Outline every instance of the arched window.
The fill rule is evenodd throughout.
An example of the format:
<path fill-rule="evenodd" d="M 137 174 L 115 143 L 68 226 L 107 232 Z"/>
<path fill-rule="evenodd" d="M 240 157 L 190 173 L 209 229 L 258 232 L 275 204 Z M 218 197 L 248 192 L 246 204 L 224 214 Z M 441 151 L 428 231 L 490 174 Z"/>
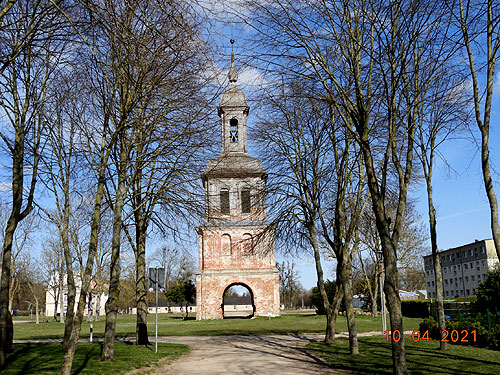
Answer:
<path fill-rule="evenodd" d="M 251 201 L 250 190 L 248 189 L 243 189 L 241 192 L 241 205 L 242 213 L 251 213 Z"/>
<path fill-rule="evenodd" d="M 234 143 L 238 142 L 238 121 L 236 118 L 232 118 L 231 120 L 230 118 L 230 140 L 233 144 Z"/>
<path fill-rule="evenodd" d="M 221 213 L 225 214 L 229 214 L 230 213 L 230 209 L 229 190 L 227 189 L 221 189 L 220 194 L 220 207 Z"/>
<path fill-rule="evenodd" d="M 225 256 L 230 256 L 231 254 L 231 239 L 230 235 L 226 234 L 223 234 L 221 237 L 221 254 Z"/>
<path fill-rule="evenodd" d="M 253 240 L 251 234 L 245 233 L 247 234 L 243 234 L 242 239 L 242 255 L 244 256 L 248 256 L 253 254 Z"/>

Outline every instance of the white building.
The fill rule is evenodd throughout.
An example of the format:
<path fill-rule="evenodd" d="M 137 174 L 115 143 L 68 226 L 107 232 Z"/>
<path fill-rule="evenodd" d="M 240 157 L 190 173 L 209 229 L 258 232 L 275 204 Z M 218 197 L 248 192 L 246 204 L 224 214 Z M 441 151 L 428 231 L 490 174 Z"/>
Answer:
<path fill-rule="evenodd" d="M 55 304 L 56 298 L 58 301 L 56 313 L 59 315 L 61 311 L 61 305 L 63 313 L 66 313 L 68 303 L 67 296 L 68 292 L 67 281 L 67 275 L 64 275 L 62 289 L 59 285 L 59 273 L 54 273 L 51 277 L 46 293 L 46 306 L 45 313 L 47 317 L 54 316 L 54 312 L 56 308 Z M 95 282 L 93 280 L 92 283 L 91 293 L 87 297 L 86 305 L 84 311 L 84 315 L 100 313 L 97 315 L 105 315 L 105 305 L 108 295 L 104 292 L 98 293 Z M 78 301 L 80 297 L 81 285 L 81 279 L 77 276 L 75 276 L 76 290 L 76 295 L 74 311 L 76 312 L 78 305 Z M 102 288 L 103 290 L 108 288 Z"/>
<path fill-rule="evenodd" d="M 495 249 L 494 243 L 492 239 L 487 239 L 483 240 L 476 240 L 475 242 L 458 247 L 439 252 L 443 285 L 443 298 L 451 298 L 475 295 L 475 290 L 479 285 L 479 283 L 487 279 L 487 273 L 493 269 L 498 263 L 498 258 Z M 428 298 L 436 298 L 436 287 L 434 271 L 434 267 L 432 255 L 426 255 L 424 259 L 425 278 L 426 282 Z"/>

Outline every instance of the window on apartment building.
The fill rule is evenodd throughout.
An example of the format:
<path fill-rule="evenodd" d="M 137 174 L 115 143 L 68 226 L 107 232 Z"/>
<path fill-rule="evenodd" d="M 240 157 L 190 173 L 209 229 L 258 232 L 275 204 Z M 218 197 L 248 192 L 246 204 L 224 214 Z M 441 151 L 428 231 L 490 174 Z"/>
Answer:
<path fill-rule="evenodd" d="M 482 262 L 482 266 L 485 267 L 486 267 L 486 262 L 484 259 Z"/>
<path fill-rule="evenodd" d="M 465 251 L 463 251 L 463 258 L 466 258 L 467 256 L 467 252 Z"/>
<path fill-rule="evenodd" d="M 459 263 L 458 268 L 458 270 L 461 270 L 461 265 Z"/>
<path fill-rule="evenodd" d="M 468 283 L 469 281 L 469 280 L 468 276 L 465 276 L 465 282 Z"/>
<path fill-rule="evenodd" d="M 445 281 L 445 285 L 448 285 L 448 280 L 447 279 L 443 280 Z"/>
<path fill-rule="evenodd" d="M 443 255 L 441 258 L 441 262 L 444 262 L 445 261 L 445 257 Z"/>
<path fill-rule="evenodd" d="M 444 272 L 446 275 L 447 271 L 447 267 L 444 267 Z"/>
<path fill-rule="evenodd" d="M 448 261 L 451 261 L 451 256 L 450 253 L 447 257 Z"/>
<path fill-rule="evenodd" d="M 475 277 L 473 274 L 471 277 L 471 281 L 475 282 L 473 281 L 475 281 Z"/>
<path fill-rule="evenodd" d="M 474 254 L 474 250 L 472 249 L 470 249 L 469 254 L 471 256 L 475 255 Z"/>
<path fill-rule="evenodd" d="M 448 297 L 448 293 L 450 292 L 446 291 L 445 294 L 446 297 Z"/>
<path fill-rule="evenodd" d="M 434 286 L 435 285 L 434 281 L 431 281 L 431 285 Z"/>
<path fill-rule="evenodd" d="M 470 290 L 468 289 L 466 290 L 467 296 L 470 296 Z"/>
<path fill-rule="evenodd" d="M 485 248 L 483 245 L 480 249 L 481 254 L 484 254 L 485 252 Z"/>
<path fill-rule="evenodd" d="M 470 263 L 470 268 L 473 269 L 474 267 L 474 263 Z"/>
<path fill-rule="evenodd" d="M 466 264 L 464 264 L 464 269 L 467 270 L 468 269 L 468 265 Z"/>
<path fill-rule="evenodd" d="M 460 258 L 460 252 L 457 252 L 456 255 L 457 258 Z"/>
<path fill-rule="evenodd" d="M 455 264 L 453 267 L 454 272 L 455 270 L 456 272 L 456 268 L 457 268 Z"/>
<path fill-rule="evenodd" d="M 430 282 L 427 282 L 427 285 L 430 289 L 431 283 Z"/>

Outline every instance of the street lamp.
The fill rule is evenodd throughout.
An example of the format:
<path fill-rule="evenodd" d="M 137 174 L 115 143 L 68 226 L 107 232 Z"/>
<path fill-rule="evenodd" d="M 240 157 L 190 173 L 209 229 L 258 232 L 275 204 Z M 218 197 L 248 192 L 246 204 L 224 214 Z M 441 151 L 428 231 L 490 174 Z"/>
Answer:
<path fill-rule="evenodd" d="M 382 325 L 382 332 L 384 332 L 387 330 L 386 325 L 386 318 L 385 301 L 383 287 L 382 275 L 383 271 L 382 256 L 382 251 L 378 250 L 380 251 L 375 251 L 376 256 L 377 260 L 377 263 L 379 263 L 379 278 L 380 300 L 381 305 Z"/>

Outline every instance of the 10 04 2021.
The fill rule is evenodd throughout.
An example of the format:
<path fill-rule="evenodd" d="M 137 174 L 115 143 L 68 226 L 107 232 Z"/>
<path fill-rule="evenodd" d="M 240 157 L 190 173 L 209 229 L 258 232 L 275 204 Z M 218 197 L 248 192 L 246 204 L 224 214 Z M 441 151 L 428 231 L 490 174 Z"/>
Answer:
<path fill-rule="evenodd" d="M 449 331 L 447 330 L 443 330 L 440 335 L 441 337 L 440 341 L 444 342 L 463 343 L 476 342 L 477 335 L 476 330 L 471 331 L 463 330 L 453 330 Z M 418 342 L 424 340 L 428 342 L 433 339 L 430 338 L 429 331 L 427 330 L 422 333 L 418 330 L 413 330 L 411 334 L 411 338 L 413 342 Z M 391 340 L 395 342 L 399 342 L 402 338 L 401 332 L 399 330 L 395 330 L 391 332 L 387 330 L 383 332 L 386 336 L 386 341 L 388 342 Z M 406 339 L 405 341 L 410 341 Z"/>

